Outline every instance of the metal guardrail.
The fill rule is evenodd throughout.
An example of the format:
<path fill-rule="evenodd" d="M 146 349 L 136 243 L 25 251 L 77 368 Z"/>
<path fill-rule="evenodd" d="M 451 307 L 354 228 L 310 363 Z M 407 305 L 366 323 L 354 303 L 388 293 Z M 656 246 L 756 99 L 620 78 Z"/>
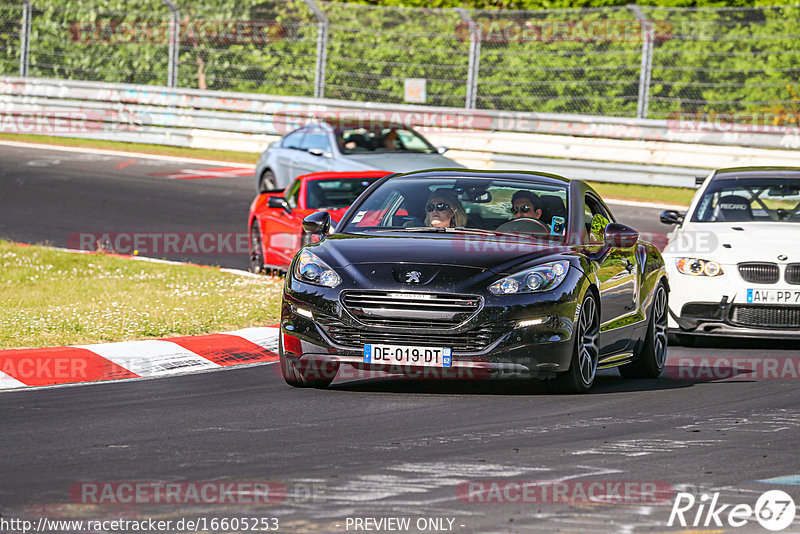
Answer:
<path fill-rule="evenodd" d="M 326 115 L 363 120 L 370 118 L 390 122 L 400 121 L 421 130 L 432 142 L 450 147 L 453 158 L 471 166 L 502 168 L 537 168 L 565 175 L 606 181 L 693 187 L 695 176 L 713 168 L 751 164 L 800 165 L 800 153 L 791 149 L 800 147 L 800 132 L 795 128 L 748 129 L 732 125 L 661 120 L 441 108 L 170 88 L 150 86 L 11 77 L 0 77 L 0 132 L 33 133 L 195 147 L 218 148 L 259 152 L 270 142 L 299 125 Z"/>

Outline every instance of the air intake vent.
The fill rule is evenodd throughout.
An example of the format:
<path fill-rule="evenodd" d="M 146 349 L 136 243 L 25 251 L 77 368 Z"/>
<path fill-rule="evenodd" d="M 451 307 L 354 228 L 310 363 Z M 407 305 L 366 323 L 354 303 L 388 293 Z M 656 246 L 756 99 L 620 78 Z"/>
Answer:
<path fill-rule="evenodd" d="M 357 320 L 364 324 L 380 326 L 410 328 L 428 328 L 432 326 L 447 328 L 456 326 L 468 320 L 481 308 L 481 298 L 477 296 L 467 295 L 378 291 L 345 291 L 342 297 L 342 304 Z"/>
<path fill-rule="evenodd" d="M 779 278 L 779 269 L 776 263 L 742 263 L 738 265 L 739 273 L 746 282 L 764 284 L 773 284 L 778 282 Z"/>
<path fill-rule="evenodd" d="M 787 283 L 795 285 L 800 285 L 800 264 L 796 263 L 787 266 L 785 272 L 785 279 Z"/>
<path fill-rule="evenodd" d="M 786 306 L 782 307 L 776 306 L 741 306 L 734 306 L 731 321 L 737 324 L 745 326 L 764 327 L 800 327 L 800 307 L 796 307 Z"/>

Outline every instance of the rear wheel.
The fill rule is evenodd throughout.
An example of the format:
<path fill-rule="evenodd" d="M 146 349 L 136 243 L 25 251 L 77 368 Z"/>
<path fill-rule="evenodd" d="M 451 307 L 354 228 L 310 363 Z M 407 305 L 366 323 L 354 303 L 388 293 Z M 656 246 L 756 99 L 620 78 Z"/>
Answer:
<path fill-rule="evenodd" d="M 264 272 L 264 261 L 263 246 L 260 229 L 260 226 L 257 219 L 254 219 L 250 228 L 249 250 L 250 258 L 250 271 L 257 274 Z"/>
<path fill-rule="evenodd" d="M 271 170 L 267 169 L 262 174 L 259 180 L 259 192 L 261 193 L 272 190 L 276 189 L 276 179 L 274 174 Z"/>
<path fill-rule="evenodd" d="M 321 363 L 302 361 L 296 358 L 286 357 L 282 342 L 282 335 L 279 334 L 279 352 L 280 364 L 283 378 L 287 384 L 293 387 L 304 388 L 326 388 L 333 380 L 338 372 L 339 364 L 335 362 L 326 361 Z"/>
<path fill-rule="evenodd" d="M 574 343 L 573 353 L 569 370 L 560 374 L 554 379 L 550 380 L 548 384 L 552 391 L 560 393 L 583 393 L 588 391 L 593 384 L 596 375 L 599 353 L 598 341 L 600 320 L 599 315 L 599 310 L 594 293 L 588 291 L 582 303 L 579 317 L 575 324 Z"/>
<path fill-rule="evenodd" d="M 621 375 L 626 378 L 657 378 L 664 369 L 668 344 L 667 326 L 668 316 L 668 297 L 665 285 L 660 282 L 655 293 L 651 314 L 644 342 L 634 361 L 618 368 Z"/>

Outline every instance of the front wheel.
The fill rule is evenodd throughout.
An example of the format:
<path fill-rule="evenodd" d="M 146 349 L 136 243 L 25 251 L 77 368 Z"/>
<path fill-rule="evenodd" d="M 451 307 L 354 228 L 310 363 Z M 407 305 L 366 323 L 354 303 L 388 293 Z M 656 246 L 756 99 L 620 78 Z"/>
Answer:
<path fill-rule="evenodd" d="M 264 260 L 263 245 L 258 220 L 254 219 L 250 228 L 249 250 L 250 262 L 250 271 L 257 274 L 264 272 Z"/>
<path fill-rule="evenodd" d="M 262 174 L 259 180 L 259 193 L 261 193 L 276 189 L 276 179 L 274 173 L 270 170 L 265 170 Z"/>
<path fill-rule="evenodd" d="M 579 317 L 575 324 L 573 352 L 569 370 L 550 380 L 548 384 L 552 391 L 560 393 L 583 393 L 589 391 L 595 379 L 598 364 L 599 350 L 598 344 L 600 320 L 599 309 L 595 295 L 588 291 L 581 305 Z"/>
<path fill-rule="evenodd" d="M 657 378 L 664 369 L 668 344 L 667 326 L 668 316 L 668 296 L 664 283 L 659 283 L 654 296 L 651 316 L 649 321 L 645 339 L 641 349 L 632 362 L 618 368 L 621 375 L 626 378 Z"/>
<path fill-rule="evenodd" d="M 282 340 L 282 334 L 279 334 L 279 356 L 282 375 L 286 383 L 292 387 L 303 388 L 326 388 L 334 379 L 338 371 L 339 365 L 337 362 L 325 361 L 321 363 L 314 361 L 302 361 L 296 358 L 287 357 L 284 350 Z"/>

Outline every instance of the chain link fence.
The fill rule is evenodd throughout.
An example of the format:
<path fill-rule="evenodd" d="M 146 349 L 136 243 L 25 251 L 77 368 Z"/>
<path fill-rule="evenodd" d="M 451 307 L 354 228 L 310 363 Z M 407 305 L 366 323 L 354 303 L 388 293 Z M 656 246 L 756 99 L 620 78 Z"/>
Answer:
<path fill-rule="evenodd" d="M 29 3 L 0 3 L 0 74 L 80 80 L 132 83 L 385 103 L 420 103 L 433 106 L 632 117 L 663 118 L 679 113 L 780 113 L 798 115 L 800 108 L 800 6 L 748 8 L 667 8 L 639 6 L 533 11 L 380 7 L 315 0 L 204 0 L 33 0 Z M 25 32 L 25 12 L 30 20 L 30 32 Z"/>

